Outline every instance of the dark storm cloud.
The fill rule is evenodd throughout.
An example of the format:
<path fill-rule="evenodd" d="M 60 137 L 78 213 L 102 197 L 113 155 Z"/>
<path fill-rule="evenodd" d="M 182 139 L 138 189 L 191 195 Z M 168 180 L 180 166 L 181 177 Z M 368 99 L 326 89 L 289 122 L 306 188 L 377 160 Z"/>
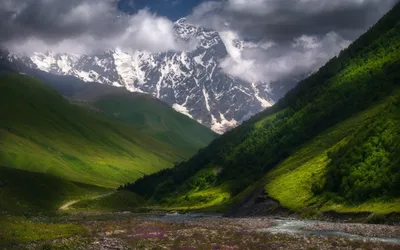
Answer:
<path fill-rule="evenodd" d="M 286 41 L 302 35 L 323 35 L 329 32 L 333 31 L 339 34 L 345 39 L 354 39 L 358 37 L 360 33 L 373 24 L 398 1 L 396 0 L 254 0 L 250 1 L 246 0 L 229 0 L 224 2 L 218 1 L 205 2 L 196 9 L 190 19 L 197 23 L 201 23 L 215 29 L 220 29 L 228 23 L 244 36 L 256 38 L 267 37 L 276 41 Z"/>
<path fill-rule="evenodd" d="M 231 1 L 226 11 L 227 16 L 229 21 L 248 36 L 266 36 L 277 41 L 283 40 L 284 41 L 302 35 L 323 35 L 329 32 L 333 31 L 339 34 L 345 39 L 354 39 L 358 37 L 360 33 L 374 23 L 389 9 L 394 5 L 395 0 L 366 0 L 362 1 L 358 0 L 310 0 L 306 1 L 296 0 L 270 0 L 266 1 L 259 1 L 259 4 L 255 4 L 243 12 L 242 1 Z"/>
<path fill-rule="evenodd" d="M 221 31 L 226 41 L 233 39 L 251 42 L 239 51 L 232 45 L 226 45 L 231 54 L 221 63 L 221 67 L 228 73 L 252 82 L 263 81 L 269 82 L 278 80 L 284 77 L 308 74 L 317 69 L 332 57 L 336 55 L 377 21 L 398 1 L 394 0 L 251 0 L 228 0 L 224 1 L 208 1 L 198 6 L 188 18 L 190 22 L 198 24 Z"/>
<path fill-rule="evenodd" d="M 107 33 L 116 33 L 120 31 L 113 22 L 108 22 L 111 17 L 114 13 L 108 11 L 112 10 L 105 1 L 89 1 L 85 2 L 78 0 L 59 1 L 51 0 L 1 0 L 0 13 L 2 20 L 0 26 L 2 35 L 1 39 L 16 39 L 26 36 L 37 36 L 56 41 L 60 39 L 73 37 L 88 33 L 98 36 L 101 36 Z M 91 15 L 91 12 L 97 14 L 101 12 L 102 16 Z"/>
<path fill-rule="evenodd" d="M 146 10 L 141 10 L 131 16 L 121 13 L 117 8 L 116 1 L 112 0 L 0 0 L 0 44 L 29 51 L 37 51 L 41 47 L 68 52 L 87 52 L 94 49 L 105 49 L 119 47 L 130 49 L 142 49 L 150 51 L 176 50 L 185 45 L 179 44 L 174 35 L 173 23 L 169 20 L 155 15 Z"/>

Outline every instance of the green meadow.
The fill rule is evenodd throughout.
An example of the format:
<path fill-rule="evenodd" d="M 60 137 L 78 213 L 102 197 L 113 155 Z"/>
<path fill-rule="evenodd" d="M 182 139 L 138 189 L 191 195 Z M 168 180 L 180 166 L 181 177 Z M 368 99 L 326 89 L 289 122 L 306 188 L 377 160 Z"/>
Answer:
<path fill-rule="evenodd" d="M 1 171 L 0 180 L 4 186 L 0 188 L 1 202 L 0 209 L 36 209 L 40 208 L 55 209 L 62 201 L 71 200 L 81 196 L 95 195 L 117 187 L 122 184 L 135 181 L 139 177 L 172 167 L 175 163 L 188 158 L 216 136 L 213 132 L 166 106 L 145 97 L 136 99 L 120 97 L 109 97 L 99 100 L 93 105 L 102 108 L 105 112 L 97 112 L 71 103 L 50 87 L 30 77 L 13 74 L 0 74 L 0 161 Z M 133 112 L 129 111 L 129 105 L 134 105 Z M 156 111 L 160 105 L 165 109 Z M 115 111 L 120 114 L 116 118 Z"/>

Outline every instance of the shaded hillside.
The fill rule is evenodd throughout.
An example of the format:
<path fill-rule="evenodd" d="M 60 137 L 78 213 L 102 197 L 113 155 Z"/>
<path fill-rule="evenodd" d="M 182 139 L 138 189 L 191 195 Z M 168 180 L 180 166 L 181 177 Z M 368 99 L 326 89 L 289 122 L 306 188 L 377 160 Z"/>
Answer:
<path fill-rule="evenodd" d="M 294 165 L 273 176 L 268 176 L 271 170 L 278 171 L 284 162 L 291 158 L 311 141 L 316 139 L 329 140 L 332 135 L 326 132 L 335 126 L 354 118 L 362 112 L 386 103 L 379 111 L 383 116 L 372 115 L 367 124 L 375 120 L 381 120 L 377 123 L 372 123 L 371 132 L 356 132 L 365 130 L 363 123 L 353 123 L 355 135 L 346 139 L 350 134 L 345 133 L 335 139 L 344 145 L 337 150 L 328 146 L 321 151 L 321 157 L 329 157 L 333 161 L 326 164 L 319 163 L 320 173 L 317 186 L 312 183 L 304 183 L 300 177 L 290 180 L 298 185 L 307 185 L 307 191 L 312 193 L 310 199 L 319 196 L 318 203 L 335 200 L 341 205 L 354 202 L 362 203 L 377 198 L 396 199 L 399 195 L 396 190 L 400 181 L 397 161 L 399 160 L 396 126 L 400 125 L 397 116 L 398 101 L 399 96 L 396 91 L 400 82 L 400 4 L 398 4 L 373 27 L 339 55 L 331 60 L 316 73 L 304 80 L 275 106 L 257 115 L 241 126 L 215 140 L 212 144 L 188 161 L 179 165 L 174 169 L 166 170 L 139 180 L 127 188 L 133 191 L 169 206 L 182 207 L 195 207 L 217 205 L 231 201 L 234 196 L 243 197 L 245 193 L 276 178 L 290 175 L 300 165 Z M 368 195 L 362 195 L 357 200 L 350 194 L 361 190 L 375 190 Z M 361 174 L 354 174 L 348 164 L 357 164 Z M 297 190 L 291 189 L 289 197 L 301 197 Z M 358 183 L 374 182 L 377 186 L 369 187 Z M 301 175 L 308 175 L 308 170 L 313 168 L 305 166 Z M 283 199 L 278 191 L 274 197 L 278 200 Z M 303 203 L 297 209 L 312 205 L 310 203 Z M 386 156 L 375 158 L 376 153 L 381 153 Z M 374 158 L 375 163 L 368 161 L 369 157 Z M 281 184 L 279 191 L 286 190 Z"/>
<path fill-rule="evenodd" d="M 43 210 L 56 210 L 64 203 L 71 200 L 83 198 L 110 192 L 111 190 L 95 186 L 68 181 L 58 177 L 42 173 L 31 172 L 4 167 L 0 167 L 0 211 L 9 211 L 14 213 Z"/>

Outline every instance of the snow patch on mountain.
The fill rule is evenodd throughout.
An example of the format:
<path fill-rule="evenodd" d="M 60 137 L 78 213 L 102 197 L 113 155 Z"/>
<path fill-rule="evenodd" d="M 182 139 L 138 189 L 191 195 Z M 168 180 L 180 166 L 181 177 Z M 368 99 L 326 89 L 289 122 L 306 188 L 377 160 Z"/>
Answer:
<path fill-rule="evenodd" d="M 261 104 L 263 108 L 266 108 L 271 106 L 275 103 L 274 102 L 268 101 L 261 97 L 261 95 L 260 91 L 258 87 L 255 83 L 251 83 L 251 85 L 254 91 L 254 96 Z M 268 85 L 270 84 L 263 83 L 268 86 L 266 86 L 264 90 L 264 92 L 270 93 L 271 92 L 271 88 Z"/>
<path fill-rule="evenodd" d="M 212 122 L 211 129 L 216 132 L 221 134 L 230 129 L 231 128 L 236 127 L 238 124 L 239 123 L 235 120 L 227 120 L 223 114 L 219 112 L 220 120 L 219 122 L 212 114 Z"/>
<path fill-rule="evenodd" d="M 54 70 L 56 70 L 58 74 L 67 74 L 72 70 L 74 65 L 77 61 L 78 57 L 72 55 L 62 54 L 55 54 L 51 52 L 46 52 L 48 53 L 34 53 L 34 54 L 31 58 L 32 62 L 35 63 L 38 68 L 43 71 L 50 72 Z"/>
<path fill-rule="evenodd" d="M 254 43 L 240 41 L 235 33 L 228 31 L 219 33 L 189 24 L 185 19 L 180 19 L 174 24 L 177 37 L 196 44 L 196 48 L 189 51 L 175 52 L 151 53 L 143 51 L 123 51 L 118 48 L 93 55 L 77 55 L 46 53 L 36 53 L 29 57 L 20 57 L 26 66 L 39 69 L 54 74 L 75 76 L 87 82 L 96 82 L 125 88 L 133 92 L 147 93 L 163 101 L 176 110 L 209 127 L 218 133 L 222 133 L 236 126 L 256 113 L 274 104 L 273 87 L 268 83 L 256 82 L 250 83 L 224 70 L 224 64 L 229 60 L 251 65 L 252 62 L 243 58 L 242 52 L 244 48 L 258 45 Z"/>
<path fill-rule="evenodd" d="M 190 115 L 189 111 L 185 106 L 177 104 L 173 104 L 172 106 L 176 111 L 185 115 L 193 119 L 192 115 Z"/>

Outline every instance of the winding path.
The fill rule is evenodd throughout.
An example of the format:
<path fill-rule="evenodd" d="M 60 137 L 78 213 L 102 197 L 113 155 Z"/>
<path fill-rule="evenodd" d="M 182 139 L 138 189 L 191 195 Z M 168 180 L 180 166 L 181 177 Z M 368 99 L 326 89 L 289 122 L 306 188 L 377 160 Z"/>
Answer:
<path fill-rule="evenodd" d="M 92 200 L 105 197 L 111 195 L 115 193 L 116 192 L 110 192 L 112 193 L 107 193 L 102 195 L 90 197 L 90 198 L 74 200 L 68 202 L 59 207 L 59 210 L 65 211 L 67 210 L 73 205 L 83 200 Z"/>

